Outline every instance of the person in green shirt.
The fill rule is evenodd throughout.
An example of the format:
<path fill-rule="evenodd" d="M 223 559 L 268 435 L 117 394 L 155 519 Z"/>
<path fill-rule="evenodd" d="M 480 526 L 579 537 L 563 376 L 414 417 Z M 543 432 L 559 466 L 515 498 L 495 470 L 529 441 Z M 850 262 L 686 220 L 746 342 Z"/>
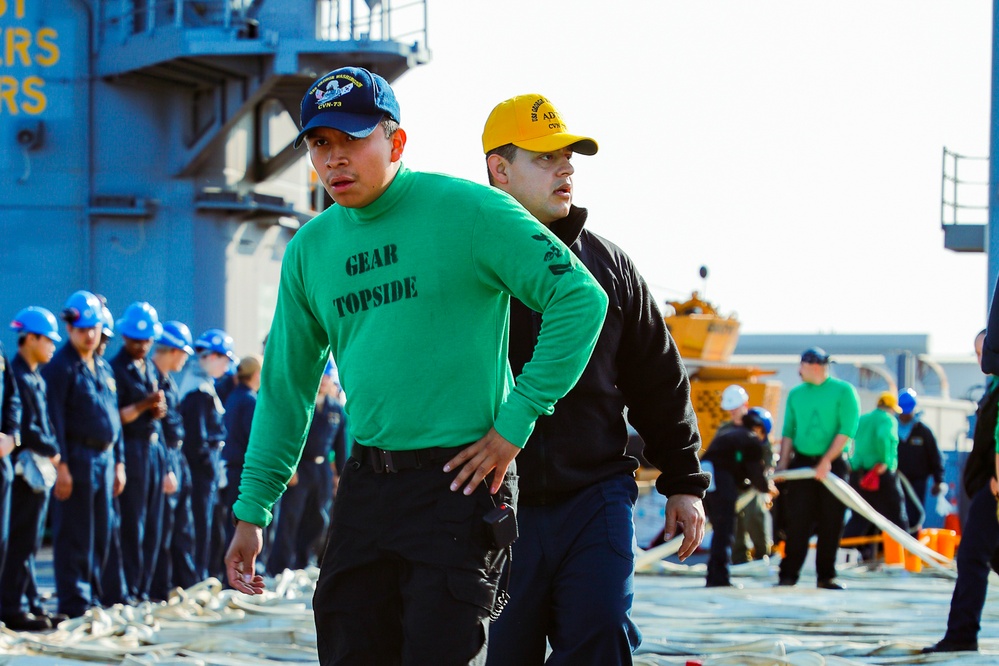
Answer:
<path fill-rule="evenodd" d="M 285 250 L 275 313 L 234 516 L 239 521 L 226 558 L 227 576 L 234 589 L 254 595 L 264 589 L 255 562 L 272 508 L 298 466 L 323 370 L 330 353 L 338 364 L 354 446 L 339 485 L 327 545 L 313 602 L 320 664 L 463 664 L 484 662 L 489 619 L 496 603 L 497 585 L 515 529 L 509 509 L 516 504 L 515 458 L 530 436 L 535 421 L 572 387 L 585 367 L 605 318 L 608 297 L 569 249 L 513 199 L 498 190 L 448 176 L 410 171 L 401 162 L 407 135 L 399 125 L 400 107 L 388 82 L 367 70 L 346 66 L 315 80 L 303 98 L 299 142 L 305 141 L 313 165 L 335 204 L 302 227 Z M 542 314 L 542 331 L 532 358 L 514 383 L 507 357 L 510 296 Z"/>
<path fill-rule="evenodd" d="M 850 483 L 867 502 L 879 513 L 903 529 L 908 530 L 908 518 L 901 484 L 897 474 L 898 462 L 898 426 L 896 415 L 901 413 L 896 393 L 887 391 L 880 394 L 876 409 L 860 417 L 850 460 L 851 469 Z M 863 516 L 854 512 L 844 530 L 844 537 L 859 537 L 878 533 L 877 529 Z M 859 548 L 864 560 L 870 559 L 874 550 L 870 544 Z"/>
<path fill-rule="evenodd" d="M 798 371 L 803 383 L 791 389 L 787 398 L 782 432 L 781 453 L 777 471 L 814 466 L 817 478 L 787 482 L 782 490 L 786 512 L 786 538 L 785 555 L 780 564 L 779 586 L 796 585 L 809 547 L 809 539 L 814 532 L 817 536 L 816 555 L 817 586 L 826 589 L 844 589 L 836 579 L 835 563 L 845 515 L 845 506 L 828 491 L 821 482 L 830 472 L 843 479 L 847 475 L 848 465 L 843 456 L 845 448 L 856 433 L 860 408 L 857 392 L 850 384 L 829 375 L 829 355 L 821 348 L 813 347 L 802 353 Z"/>

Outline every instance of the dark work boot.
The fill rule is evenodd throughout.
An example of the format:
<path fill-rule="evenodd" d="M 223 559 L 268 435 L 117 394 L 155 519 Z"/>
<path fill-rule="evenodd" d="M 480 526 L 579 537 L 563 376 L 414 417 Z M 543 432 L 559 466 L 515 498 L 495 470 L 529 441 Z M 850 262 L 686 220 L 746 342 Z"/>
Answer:
<path fill-rule="evenodd" d="M 1 616 L 0 619 L 8 629 L 19 631 L 39 631 L 51 629 L 52 625 L 48 618 L 37 616 L 31 613 L 23 612 Z"/>
<path fill-rule="evenodd" d="M 922 649 L 921 653 L 927 654 L 930 653 L 955 652 L 978 652 L 978 646 L 977 641 L 965 642 L 954 642 L 944 639 L 931 646 Z"/>

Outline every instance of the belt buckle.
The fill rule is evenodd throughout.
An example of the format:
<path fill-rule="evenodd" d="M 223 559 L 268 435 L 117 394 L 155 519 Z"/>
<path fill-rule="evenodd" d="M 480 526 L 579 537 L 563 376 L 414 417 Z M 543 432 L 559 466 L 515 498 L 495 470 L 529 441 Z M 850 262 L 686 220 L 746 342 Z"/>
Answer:
<path fill-rule="evenodd" d="M 394 473 L 398 472 L 394 464 L 392 457 L 392 452 L 387 450 L 377 449 L 380 460 L 381 472 L 386 473 Z"/>

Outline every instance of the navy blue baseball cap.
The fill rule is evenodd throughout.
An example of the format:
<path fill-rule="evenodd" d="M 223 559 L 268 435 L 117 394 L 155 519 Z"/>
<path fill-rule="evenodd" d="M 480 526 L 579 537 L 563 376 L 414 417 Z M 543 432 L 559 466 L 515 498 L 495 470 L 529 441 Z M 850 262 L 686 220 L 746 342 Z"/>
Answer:
<path fill-rule="evenodd" d="M 828 354 L 822 348 L 816 347 L 811 347 L 803 352 L 801 356 L 801 362 L 805 363 L 820 364 L 828 364 L 830 359 Z"/>
<path fill-rule="evenodd" d="M 296 149 L 310 130 L 319 127 L 333 128 L 357 138 L 363 138 L 371 134 L 385 116 L 400 123 L 400 109 L 392 88 L 384 78 L 365 69 L 354 67 L 344 67 L 329 72 L 314 82 L 302 99 L 300 120 L 302 128 L 294 143 Z"/>

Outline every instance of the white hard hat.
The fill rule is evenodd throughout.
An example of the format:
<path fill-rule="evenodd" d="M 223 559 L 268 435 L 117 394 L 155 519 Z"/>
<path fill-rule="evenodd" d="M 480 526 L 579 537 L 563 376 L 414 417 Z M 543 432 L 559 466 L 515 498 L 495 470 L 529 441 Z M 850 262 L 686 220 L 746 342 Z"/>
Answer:
<path fill-rule="evenodd" d="M 740 385 L 730 385 L 722 391 L 721 404 L 721 409 L 728 411 L 733 410 L 747 403 L 749 399 L 748 393 Z"/>

